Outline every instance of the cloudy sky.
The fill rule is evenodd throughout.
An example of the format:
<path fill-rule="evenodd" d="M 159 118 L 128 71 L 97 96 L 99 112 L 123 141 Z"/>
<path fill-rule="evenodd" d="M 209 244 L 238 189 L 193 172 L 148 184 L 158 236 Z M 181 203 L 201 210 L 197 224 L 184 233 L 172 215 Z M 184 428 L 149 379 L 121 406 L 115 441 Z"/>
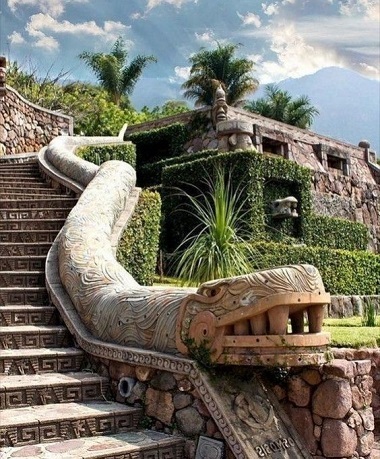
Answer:
<path fill-rule="evenodd" d="M 30 65 L 43 73 L 57 74 L 61 71 L 69 71 L 72 79 L 91 81 L 94 77 L 77 55 L 83 51 L 108 52 L 119 35 L 126 40 L 131 58 L 138 54 L 153 55 L 158 59 L 158 64 L 150 64 L 136 92 L 134 101 L 137 107 L 146 104 L 158 94 L 164 100 L 180 98 L 180 85 L 188 76 L 189 66 L 188 57 L 203 47 L 214 47 L 216 42 L 241 43 L 239 54 L 255 61 L 255 76 L 261 84 L 280 81 L 289 77 L 298 78 L 315 72 L 325 67 L 336 66 L 351 69 L 371 79 L 379 79 L 379 48 L 380 44 L 379 17 L 379 0 L 170 0 L 0 0 L 0 53 L 26 66 Z"/>

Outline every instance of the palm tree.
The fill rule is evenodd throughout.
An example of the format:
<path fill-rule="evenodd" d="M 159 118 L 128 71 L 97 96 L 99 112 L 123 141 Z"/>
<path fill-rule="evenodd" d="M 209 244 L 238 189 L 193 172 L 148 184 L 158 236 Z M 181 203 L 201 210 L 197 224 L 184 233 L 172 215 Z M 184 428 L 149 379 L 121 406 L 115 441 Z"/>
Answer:
<path fill-rule="evenodd" d="M 235 52 L 242 45 L 236 44 L 229 44 L 223 45 L 218 42 L 216 50 L 207 50 L 203 48 L 197 53 L 190 57 L 189 60 L 192 65 L 190 71 L 190 78 L 181 86 L 185 90 L 184 97 L 191 99 L 195 99 L 196 106 L 205 105 L 212 105 L 214 93 L 213 80 L 219 81 L 225 89 L 227 104 L 232 106 L 236 106 L 243 103 L 244 97 L 257 89 L 258 81 L 252 75 L 254 63 L 250 60 L 245 58 L 235 58 Z"/>
<path fill-rule="evenodd" d="M 247 103 L 244 107 L 245 109 L 254 113 L 292 125 L 302 128 L 310 128 L 315 116 L 319 114 L 319 112 L 311 103 L 310 99 L 304 95 L 292 100 L 292 97 L 288 91 L 282 90 L 275 84 L 268 84 L 265 89 L 265 97 Z"/>
<path fill-rule="evenodd" d="M 111 97 L 112 101 L 119 107 L 123 95 L 130 96 L 143 70 L 149 62 L 157 62 L 156 58 L 149 56 L 137 55 L 127 66 L 126 64 L 128 53 L 125 47 L 125 42 L 120 36 L 114 44 L 110 54 L 100 53 L 82 52 L 79 56 L 92 70 L 95 74 L 101 85 Z"/>

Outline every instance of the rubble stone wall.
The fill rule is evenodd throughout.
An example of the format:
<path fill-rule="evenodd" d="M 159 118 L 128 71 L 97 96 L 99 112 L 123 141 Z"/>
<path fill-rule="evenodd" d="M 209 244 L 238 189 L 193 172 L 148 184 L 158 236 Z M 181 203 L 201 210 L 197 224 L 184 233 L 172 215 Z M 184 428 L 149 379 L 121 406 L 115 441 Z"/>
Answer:
<path fill-rule="evenodd" d="M 378 410 L 379 381 L 373 382 L 379 376 L 380 350 L 359 351 L 334 349 L 335 360 L 326 365 L 300 368 L 290 371 L 281 383 L 271 383 L 274 392 L 314 459 L 337 458 L 364 458 L 369 459 L 374 441 L 374 409 Z M 199 437 L 204 436 L 223 443 L 223 437 L 196 389 L 186 376 L 141 366 L 136 366 L 102 359 L 103 373 L 110 378 L 112 395 L 120 402 L 143 407 L 145 414 L 142 424 L 154 430 L 183 435 L 186 439 L 186 459 L 194 459 Z M 233 455 L 225 443 L 226 459 L 232 459 Z M 371 408 L 371 402 L 377 404 Z"/>
<path fill-rule="evenodd" d="M 371 405 L 373 393 L 373 378 L 370 374 L 372 365 L 370 360 L 354 360 L 334 359 L 332 363 L 321 367 L 306 367 L 299 372 L 291 374 L 285 384 L 274 386 L 274 391 L 298 432 L 302 436 L 309 451 L 315 459 L 334 458 L 371 458 L 371 453 L 374 443 L 374 432 L 375 424 L 373 412 Z"/>
<path fill-rule="evenodd" d="M 60 135 L 73 135 L 73 121 L 72 117 L 48 110 L 31 103 L 26 100 L 16 91 L 7 85 L 6 90 L 5 97 L 0 100 L 0 156 L 29 152 L 36 152 L 46 145 L 54 138 Z"/>

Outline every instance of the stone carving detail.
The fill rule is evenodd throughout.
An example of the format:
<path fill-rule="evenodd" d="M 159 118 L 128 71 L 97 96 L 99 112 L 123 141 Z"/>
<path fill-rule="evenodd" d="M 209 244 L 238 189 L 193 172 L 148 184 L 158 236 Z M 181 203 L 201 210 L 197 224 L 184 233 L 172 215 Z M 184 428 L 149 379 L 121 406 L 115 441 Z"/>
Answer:
<path fill-rule="evenodd" d="M 212 120 L 214 128 L 220 121 L 227 121 L 228 106 L 226 102 L 226 94 L 220 82 L 214 79 L 213 82 L 214 86 L 217 86 L 214 97 L 214 103 L 212 109 Z"/>
<path fill-rule="evenodd" d="M 275 218 L 294 218 L 298 217 L 297 208 L 298 201 L 294 196 L 289 196 L 282 199 L 278 199 L 272 202 L 272 216 Z"/>

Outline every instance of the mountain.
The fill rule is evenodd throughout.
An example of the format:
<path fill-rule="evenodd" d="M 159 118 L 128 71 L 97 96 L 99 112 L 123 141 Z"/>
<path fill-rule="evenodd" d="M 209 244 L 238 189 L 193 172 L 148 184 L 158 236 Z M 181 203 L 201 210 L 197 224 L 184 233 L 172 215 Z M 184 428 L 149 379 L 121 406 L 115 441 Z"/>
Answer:
<path fill-rule="evenodd" d="M 329 67 L 318 71 L 314 74 L 295 79 L 290 78 L 277 83 L 280 88 L 287 91 L 294 97 L 305 95 L 309 97 L 312 104 L 318 109 L 320 114 L 315 119 L 311 129 L 315 132 L 356 145 L 363 139 L 369 140 L 372 149 L 380 156 L 380 82 L 366 78 L 359 74 L 350 70 L 334 67 Z M 264 96 L 265 84 L 255 94 L 254 100 Z"/>

